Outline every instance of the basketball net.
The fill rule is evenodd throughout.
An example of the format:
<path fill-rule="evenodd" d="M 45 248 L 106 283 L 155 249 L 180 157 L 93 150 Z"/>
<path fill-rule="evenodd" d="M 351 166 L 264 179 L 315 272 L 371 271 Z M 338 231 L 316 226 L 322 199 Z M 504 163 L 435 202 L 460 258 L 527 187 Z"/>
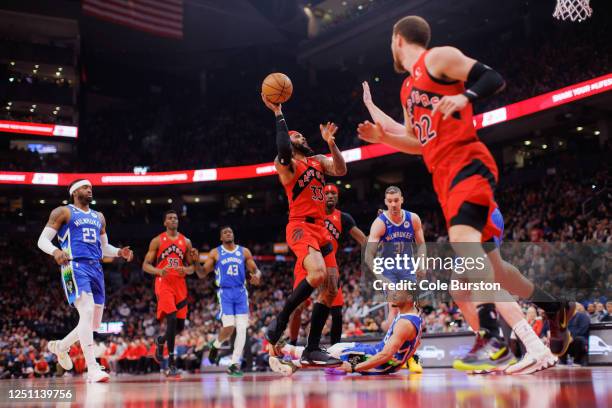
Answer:
<path fill-rule="evenodd" d="M 589 5 L 590 0 L 557 0 L 557 4 L 554 11 L 553 17 L 560 20 L 568 20 L 581 22 L 592 16 L 592 9 Z"/>

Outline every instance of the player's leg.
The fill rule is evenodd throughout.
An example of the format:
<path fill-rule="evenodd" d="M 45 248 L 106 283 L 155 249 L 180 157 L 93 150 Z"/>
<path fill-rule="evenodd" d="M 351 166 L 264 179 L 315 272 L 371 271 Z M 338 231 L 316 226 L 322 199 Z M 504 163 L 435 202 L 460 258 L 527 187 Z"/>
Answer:
<path fill-rule="evenodd" d="M 228 368 L 228 374 L 233 377 L 240 377 L 244 375 L 241 369 L 242 358 L 246 341 L 246 337 L 248 326 L 248 313 L 240 313 L 235 316 L 236 328 L 236 334 L 230 366 Z"/>
<path fill-rule="evenodd" d="M 575 302 L 570 302 L 562 301 L 538 287 L 521 273 L 515 266 L 505 261 L 500 256 L 500 260 L 494 262 L 496 278 L 507 291 L 537 305 L 545 311 L 551 333 L 550 348 L 553 354 L 557 356 L 563 355 L 571 342 L 571 335 L 567 327 L 569 320 L 573 314 L 575 309 Z"/>
<path fill-rule="evenodd" d="M 525 356 L 517 363 L 507 368 L 506 372 L 512 374 L 529 374 L 556 365 L 557 359 L 538 337 L 533 330 L 527 321 L 519 305 L 514 301 L 503 301 L 495 303 L 501 315 L 524 345 L 526 350 Z M 492 248 L 487 254 L 493 267 L 496 271 L 504 268 L 504 262 L 498 248 Z"/>
<path fill-rule="evenodd" d="M 290 319 L 289 328 L 289 343 L 294 346 L 297 345 L 298 338 L 302 320 L 302 316 L 304 309 L 306 309 L 309 304 L 310 300 L 308 299 L 300 305 L 292 314 Z"/>
<path fill-rule="evenodd" d="M 236 323 L 235 314 L 236 316 L 235 304 L 232 290 L 227 288 L 220 288 L 217 294 L 220 306 L 219 318 L 222 323 L 222 327 L 218 336 L 211 344 L 209 344 L 210 349 L 208 358 L 211 363 L 219 365 L 219 349 L 225 341 L 227 341 L 232 335 L 235 329 Z"/>
<path fill-rule="evenodd" d="M 323 260 L 326 272 L 325 275 L 325 280 L 321 285 L 318 300 L 313 306 L 310 331 L 308 335 L 307 344 L 301 360 L 303 365 L 322 366 L 337 366 L 341 364 L 340 360 L 333 358 L 325 351 L 320 348 L 320 341 L 322 332 L 330 313 L 330 308 L 337 294 L 338 286 L 338 270 L 334 253 L 330 242 L 329 241 L 321 246 L 322 252 L 317 252 L 319 257 L 324 256 Z"/>
<path fill-rule="evenodd" d="M 235 300 L 234 304 L 236 337 L 235 337 L 232 357 L 230 366 L 228 368 L 228 375 L 235 377 L 241 377 L 243 374 L 241 367 L 243 353 L 246 340 L 247 331 L 249 323 L 248 318 L 249 309 L 248 300 L 248 293 L 245 287 L 235 292 Z"/>
<path fill-rule="evenodd" d="M 339 287 L 336 295 L 332 303 L 330 313 L 332 321 L 330 333 L 330 341 L 331 345 L 333 345 L 340 342 L 342 334 L 343 315 L 342 314 L 344 302 L 343 294 L 341 286 Z"/>
<path fill-rule="evenodd" d="M 288 244 L 296 256 L 296 268 L 303 268 L 306 272 L 306 278 L 301 280 L 287 299 L 283 308 L 276 319 L 271 322 L 266 331 L 266 337 L 271 346 L 269 351 L 273 355 L 278 354 L 278 350 L 274 350 L 274 346 L 279 341 L 288 325 L 291 314 L 307 299 L 311 296 L 315 289 L 323 283 L 326 274 L 325 263 L 319 249 L 318 239 L 314 235 L 311 224 L 290 222 L 287 226 L 286 235 Z"/>
<path fill-rule="evenodd" d="M 474 346 L 464 358 L 455 361 L 453 365 L 456 369 L 472 371 L 504 370 L 511 361 L 513 357 L 503 339 L 497 318 L 497 313 L 494 298 L 500 295 L 490 291 L 479 293 L 479 297 L 487 300 L 473 303 L 478 313 L 479 326 L 481 329 L 477 336 Z M 493 269 L 481 245 L 482 231 L 487 223 L 489 216 L 489 207 L 464 201 L 456 204 L 458 208 L 450 222 L 449 237 L 453 249 L 458 257 L 464 259 L 480 259 L 484 268 L 478 271 L 473 267 L 460 277 L 464 277 L 469 281 L 480 281 L 486 283 L 494 283 Z"/>

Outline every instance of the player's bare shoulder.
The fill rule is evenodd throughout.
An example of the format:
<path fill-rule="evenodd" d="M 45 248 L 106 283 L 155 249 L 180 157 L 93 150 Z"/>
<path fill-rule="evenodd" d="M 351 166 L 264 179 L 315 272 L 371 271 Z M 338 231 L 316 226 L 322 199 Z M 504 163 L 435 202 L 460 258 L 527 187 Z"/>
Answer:
<path fill-rule="evenodd" d="M 53 228 L 57 230 L 63 225 L 70 221 L 71 215 L 70 210 L 68 206 L 59 206 L 52 210 L 48 219 L 47 226 Z"/>

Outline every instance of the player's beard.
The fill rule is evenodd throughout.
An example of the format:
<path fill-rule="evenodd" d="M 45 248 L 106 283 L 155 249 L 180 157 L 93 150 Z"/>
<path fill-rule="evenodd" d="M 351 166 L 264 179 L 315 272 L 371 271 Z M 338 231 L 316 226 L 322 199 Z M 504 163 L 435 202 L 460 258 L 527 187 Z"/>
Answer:
<path fill-rule="evenodd" d="M 297 151 L 306 156 L 310 156 L 314 155 L 314 151 L 307 145 L 294 143 L 292 141 L 292 147 Z"/>

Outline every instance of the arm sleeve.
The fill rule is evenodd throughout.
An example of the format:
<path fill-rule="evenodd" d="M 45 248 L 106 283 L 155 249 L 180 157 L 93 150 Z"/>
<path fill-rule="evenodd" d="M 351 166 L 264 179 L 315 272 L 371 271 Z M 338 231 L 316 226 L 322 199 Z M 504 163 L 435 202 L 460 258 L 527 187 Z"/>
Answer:
<path fill-rule="evenodd" d="M 292 151 L 287 125 L 283 115 L 276 116 L 276 141 L 278 153 L 278 159 L 280 164 L 286 166 L 290 165 L 291 161 Z"/>
<path fill-rule="evenodd" d="M 472 84 L 464 93 L 470 102 L 493 95 L 502 90 L 505 86 L 505 82 L 500 74 L 488 66 L 480 62 L 476 62 L 468 74 L 468 82 Z"/>
<path fill-rule="evenodd" d="M 109 244 L 108 237 L 107 233 L 100 236 L 100 239 L 103 256 L 113 257 L 118 257 L 118 255 L 119 249 Z"/>
<path fill-rule="evenodd" d="M 356 222 L 355 221 L 351 215 L 345 212 L 341 212 L 341 217 L 342 231 L 344 235 L 344 233 L 348 233 L 352 228 L 356 226 Z"/>
<path fill-rule="evenodd" d="M 44 252 L 52 256 L 55 250 L 60 248 L 53 245 L 52 241 L 57 234 L 56 230 L 50 227 L 45 227 L 41 233 L 37 244 L 40 249 Z"/>

